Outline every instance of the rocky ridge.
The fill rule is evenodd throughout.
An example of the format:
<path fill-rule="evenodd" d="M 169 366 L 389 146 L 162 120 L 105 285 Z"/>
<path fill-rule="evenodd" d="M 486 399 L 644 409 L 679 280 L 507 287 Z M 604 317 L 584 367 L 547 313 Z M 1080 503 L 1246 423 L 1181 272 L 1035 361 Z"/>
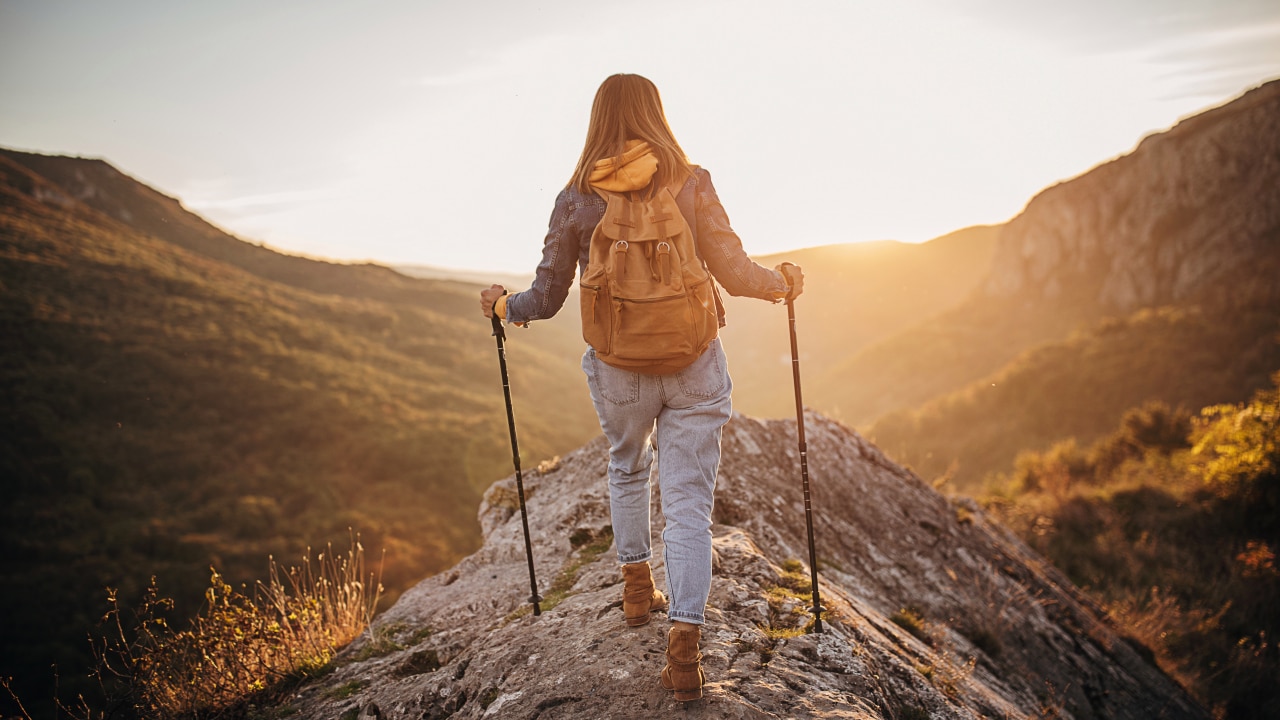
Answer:
<path fill-rule="evenodd" d="M 823 603 L 827 610 L 823 634 L 806 634 L 808 596 L 798 558 L 807 557 L 794 422 L 735 417 L 726 429 L 714 528 L 715 573 L 702 644 L 708 681 L 705 698 L 682 708 L 693 716 L 712 718 L 832 717 L 853 718 L 1201 718 L 1207 715 L 1151 662 L 1147 650 L 1118 635 L 1088 598 L 970 501 L 949 501 L 851 430 L 815 413 L 806 419 Z M 304 717 L 385 718 L 554 718 L 649 717 L 681 709 L 657 683 L 668 624 L 661 614 L 646 628 L 626 628 L 621 619 L 621 581 L 607 533 L 606 443 L 600 437 L 572 454 L 527 473 L 525 483 L 539 580 L 548 608 L 535 618 L 525 600 L 528 582 L 513 476 L 491 486 L 479 513 L 486 544 L 451 570 L 422 581 L 375 621 L 372 631 L 343 651 L 336 671 L 300 691 L 292 706 Z M 655 545 L 657 583 L 665 587 L 660 540 Z M 656 496 L 654 527 L 662 527 Z"/>
<path fill-rule="evenodd" d="M 1265 84 L 1224 105 L 1186 119 L 1168 131 L 1146 137 L 1134 151 L 1039 193 L 1002 231 L 985 291 L 996 297 L 1025 293 L 1051 301 L 1076 286 L 1085 286 L 1090 299 L 1104 310 L 1126 312 L 1144 307 L 1189 303 L 1213 295 L 1230 294 L 1232 302 L 1280 303 L 1280 287 L 1275 282 L 1275 245 L 1280 236 L 1280 79 Z"/>

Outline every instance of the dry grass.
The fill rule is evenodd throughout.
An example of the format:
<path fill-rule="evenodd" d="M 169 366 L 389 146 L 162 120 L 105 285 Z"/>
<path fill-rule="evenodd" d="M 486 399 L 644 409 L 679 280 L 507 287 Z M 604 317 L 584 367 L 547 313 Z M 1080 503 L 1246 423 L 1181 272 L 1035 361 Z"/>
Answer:
<path fill-rule="evenodd" d="M 330 671 L 336 651 L 354 639 L 369 625 L 382 589 L 381 583 L 365 573 L 363 548 L 353 535 L 349 551 L 337 556 L 330 547 L 313 562 L 309 550 L 301 565 L 283 570 L 272 558 L 267 582 L 259 582 L 249 594 L 232 589 L 215 570 L 206 594 L 206 605 L 186 630 L 173 631 L 161 615 L 172 603 L 157 594 L 154 581 L 136 615 L 136 628 L 128 631 L 112 593 L 112 611 L 107 615 L 113 633 L 95 648 L 99 661 L 97 675 L 110 702 L 103 713 L 90 712 L 82 698 L 78 715 L 86 718 L 120 713 L 152 718 L 216 718 L 240 715 L 249 703 L 270 704 L 298 682 Z"/>

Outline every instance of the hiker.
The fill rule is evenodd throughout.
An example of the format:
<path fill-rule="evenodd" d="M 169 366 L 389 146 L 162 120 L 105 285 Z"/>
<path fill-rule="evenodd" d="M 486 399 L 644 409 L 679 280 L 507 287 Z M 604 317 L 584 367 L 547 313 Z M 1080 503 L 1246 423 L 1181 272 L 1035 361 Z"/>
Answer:
<path fill-rule="evenodd" d="M 725 324 L 723 304 L 707 272 L 730 294 L 778 302 L 803 292 L 803 274 L 798 266 L 785 263 L 771 271 L 748 258 L 722 207 L 708 171 L 689 162 L 667 123 L 657 87 L 642 75 L 620 74 L 607 77 L 595 95 L 584 149 L 571 178 L 556 200 L 532 288 L 512 295 L 496 283 L 480 293 L 483 313 L 517 325 L 552 317 L 562 307 L 576 272 L 580 270 L 584 337 L 589 343 L 582 360 L 592 400 L 610 447 L 608 474 L 612 527 L 624 581 L 624 619 L 630 627 L 648 624 L 651 612 L 666 609 L 672 624 L 661 682 L 680 702 L 701 698 L 703 681 L 699 640 L 712 576 L 712 511 L 723 427 L 731 417 L 731 382 L 717 329 Z M 670 601 L 654 587 L 651 571 L 650 472 L 656 457 L 664 518 L 664 556 Z M 648 292 L 651 286 L 662 290 L 669 309 L 642 315 L 661 305 L 628 297 L 627 292 Z"/>

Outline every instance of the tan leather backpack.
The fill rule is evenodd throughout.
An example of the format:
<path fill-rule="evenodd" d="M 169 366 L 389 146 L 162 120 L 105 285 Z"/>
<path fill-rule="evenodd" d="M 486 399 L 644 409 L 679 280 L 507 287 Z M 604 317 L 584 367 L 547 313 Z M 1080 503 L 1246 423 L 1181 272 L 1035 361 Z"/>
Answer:
<path fill-rule="evenodd" d="M 606 211 L 591 237 L 588 266 L 580 282 L 583 336 L 601 360 L 614 367 L 649 374 L 671 374 L 692 364 L 718 334 L 714 281 L 697 253 L 693 234 L 678 206 L 671 188 L 661 188 L 649 198 L 597 190 L 607 201 Z"/>

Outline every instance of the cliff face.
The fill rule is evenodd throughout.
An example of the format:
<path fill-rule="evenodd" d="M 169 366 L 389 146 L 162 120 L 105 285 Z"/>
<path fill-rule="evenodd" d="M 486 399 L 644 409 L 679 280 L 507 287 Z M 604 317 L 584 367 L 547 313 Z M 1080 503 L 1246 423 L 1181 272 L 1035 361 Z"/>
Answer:
<path fill-rule="evenodd" d="M 821 406 L 889 441 L 874 425 L 893 413 L 917 413 L 961 405 L 1013 371 L 1022 353 L 1068 342 L 1075 334 L 1091 332 L 1107 319 L 1125 321 L 1149 309 L 1168 308 L 1205 317 L 1204 327 L 1228 329 L 1230 336 L 1213 338 L 1206 332 L 1183 332 L 1193 340 L 1172 352 L 1205 358 L 1188 376 L 1208 371 L 1225 377 L 1212 394 L 1184 391 L 1185 377 L 1138 394 L 1147 358 L 1115 347 L 1103 348 L 1080 366 L 1073 380 L 1085 385 L 1097 369 L 1127 368 L 1116 384 L 1096 389 L 1109 401 L 1089 419 L 1082 440 L 1111 431 L 1124 409 L 1155 399 L 1171 405 L 1241 401 L 1265 384 L 1274 367 L 1276 327 L 1280 319 L 1280 137 L 1280 81 L 1274 81 L 1142 141 L 1133 152 L 1043 191 L 1001 229 L 988 275 L 968 299 L 952 309 L 869 346 L 817 379 Z M 956 459 L 923 434 L 886 444 L 900 459 L 899 448 L 908 445 L 920 451 L 909 462 L 931 475 Z M 1080 406 L 1058 378 L 1044 375 L 1035 392 L 1042 404 L 1071 412 Z M 1008 418 L 1000 415 L 969 415 L 955 423 L 976 430 L 963 444 L 1009 433 L 995 426 Z M 967 465 L 975 478 L 1009 468 L 1004 459 L 978 467 Z M 1054 430 L 1024 441 L 1052 443 L 1070 434 Z M 933 467 L 925 467 L 925 456 L 934 457 Z"/>
<path fill-rule="evenodd" d="M 1042 192 L 1003 230 L 985 292 L 997 296 L 1022 294 L 1053 301 L 1070 286 L 1080 286 L 1103 310 L 1124 312 L 1147 306 L 1187 303 L 1212 290 L 1212 285 L 1228 285 L 1234 302 L 1280 302 L 1280 290 L 1274 280 L 1276 247 L 1280 237 L 1280 81 L 1272 81 L 1232 102 L 1183 121 L 1169 131 L 1148 137 L 1131 153 Z"/>
<path fill-rule="evenodd" d="M 802 634 L 808 602 L 792 560 L 807 557 L 794 422 L 734 418 L 726 430 L 714 532 L 715 574 L 702 642 L 708 685 L 704 699 L 685 708 L 703 718 L 814 717 L 889 718 L 934 717 L 1202 718 L 1205 714 L 1132 643 L 1116 634 L 1086 596 L 973 505 L 951 503 L 849 429 L 815 414 L 807 421 L 822 600 L 828 612 L 823 634 Z M 419 583 L 374 623 L 373 631 L 343 652 L 337 671 L 300 691 L 292 707 L 304 717 L 444 718 L 578 718 L 659 716 L 679 707 L 658 684 L 668 622 L 659 614 L 647 628 L 628 629 L 621 620 L 621 579 L 607 533 L 606 445 L 601 437 L 558 462 L 529 473 L 525 482 L 540 586 L 567 591 L 562 600 L 536 617 L 527 612 L 528 580 L 512 477 L 492 486 L 479 513 L 486 544 L 452 569 Z M 666 586 L 659 539 L 655 567 L 659 588 Z M 655 496 L 655 528 L 662 527 Z"/>

